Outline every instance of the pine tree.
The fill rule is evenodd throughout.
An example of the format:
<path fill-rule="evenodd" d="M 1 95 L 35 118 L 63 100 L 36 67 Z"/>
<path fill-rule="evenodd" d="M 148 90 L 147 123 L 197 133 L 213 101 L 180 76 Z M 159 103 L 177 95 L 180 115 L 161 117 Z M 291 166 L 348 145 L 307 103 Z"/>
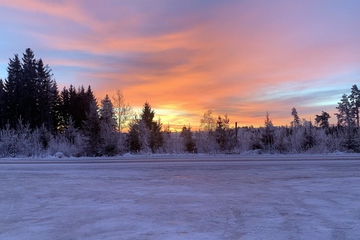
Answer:
<path fill-rule="evenodd" d="M 359 121 L 360 121 L 359 117 L 360 99 L 360 91 L 357 86 L 356 84 L 352 86 L 351 90 L 351 94 L 349 95 L 349 99 L 352 106 L 352 110 L 355 116 L 356 121 L 356 125 L 359 129 Z"/>
<path fill-rule="evenodd" d="M 326 128 L 330 127 L 329 126 L 329 118 L 331 118 L 331 115 L 330 117 L 329 113 L 322 111 L 322 114 L 320 115 L 316 115 L 315 122 L 315 123 L 321 127 Z"/>
<path fill-rule="evenodd" d="M 338 123 L 338 127 L 346 128 L 345 129 L 345 138 L 343 141 L 343 146 L 347 148 L 348 149 L 355 151 L 359 151 L 359 142 L 357 138 L 355 137 L 355 133 L 354 128 L 356 124 L 354 120 L 355 119 L 355 115 L 353 110 L 353 106 L 348 97 L 346 94 L 343 94 L 341 99 L 338 103 L 338 107 L 335 107 L 338 109 L 338 113 L 334 114 L 337 116 Z"/>
<path fill-rule="evenodd" d="M 337 116 L 338 124 L 339 126 L 343 126 L 351 128 L 354 126 L 354 114 L 353 109 L 352 111 L 353 106 L 349 100 L 348 96 L 345 94 L 343 94 L 341 99 L 336 108 L 337 110 L 338 108 L 338 113 L 334 114 Z"/>
<path fill-rule="evenodd" d="M 295 107 L 293 107 L 291 112 L 291 116 L 292 115 L 294 119 L 291 123 L 291 126 L 294 127 L 298 127 L 300 124 L 300 119 L 298 115 L 297 111 Z"/>

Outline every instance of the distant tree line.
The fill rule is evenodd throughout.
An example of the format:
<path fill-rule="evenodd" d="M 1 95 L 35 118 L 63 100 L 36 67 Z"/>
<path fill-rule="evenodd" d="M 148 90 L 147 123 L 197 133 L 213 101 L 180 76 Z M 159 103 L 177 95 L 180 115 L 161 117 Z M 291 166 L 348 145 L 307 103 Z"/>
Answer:
<path fill-rule="evenodd" d="M 32 50 L 27 48 L 21 58 L 16 54 L 9 61 L 7 70 L 8 76 L 4 80 L 0 79 L 0 157 L 37 156 L 109 156 L 128 153 L 135 154 L 166 153 L 176 154 L 183 153 L 204 153 L 245 154 L 278 153 L 284 154 L 299 153 L 327 153 L 339 151 L 354 152 L 360 152 L 359 110 L 360 106 L 360 91 L 356 85 L 352 86 L 350 94 L 344 94 L 338 103 L 336 116 L 338 124 L 334 125 L 329 124 L 330 114 L 324 111 L 315 117 L 314 123 L 305 119 L 300 118 L 296 108 L 292 108 L 290 113 L 293 118 L 289 126 L 274 126 L 268 111 L 265 115 L 264 125 L 260 127 L 231 127 L 229 115 L 215 117 L 212 110 L 206 111 L 200 120 L 200 129 L 193 132 L 191 126 L 183 126 L 180 132 L 171 132 L 169 126 L 164 127 L 160 120 L 155 118 L 155 112 L 148 101 L 144 103 L 142 111 L 137 115 L 132 111 L 132 107 L 126 102 L 122 92 L 118 89 L 112 99 L 107 95 L 98 103 L 89 85 L 86 89 L 82 86 L 76 88 L 72 85 L 59 91 L 57 84 L 48 65 L 44 64 L 42 59 L 36 59 Z M 128 128 L 128 132 L 123 132 L 124 128 Z"/>

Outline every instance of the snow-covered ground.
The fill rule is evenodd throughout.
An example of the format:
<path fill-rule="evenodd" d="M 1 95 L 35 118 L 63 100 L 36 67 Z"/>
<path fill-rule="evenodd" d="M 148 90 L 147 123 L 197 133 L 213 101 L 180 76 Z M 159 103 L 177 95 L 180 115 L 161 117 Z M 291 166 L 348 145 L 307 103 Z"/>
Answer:
<path fill-rule="evenodd" d="M 0 164 L 0 239 L 208 239 L 360 239 L 360 157 L 356 155 L 334 155 L 314 156 L 297 156 L 229 156 L 198 156 L 124 157 L 104 159 L 81 159 L 15 160 L 1 159 Z M 38 164 L 28 164 L 31 160 Z"/>

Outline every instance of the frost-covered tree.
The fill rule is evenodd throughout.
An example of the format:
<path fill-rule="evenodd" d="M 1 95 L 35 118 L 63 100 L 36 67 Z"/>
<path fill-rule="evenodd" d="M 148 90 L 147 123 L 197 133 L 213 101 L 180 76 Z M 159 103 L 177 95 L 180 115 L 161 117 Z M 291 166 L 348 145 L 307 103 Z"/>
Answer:
<path fill-rule="evenodd" d="M 213 111 L 210 109 L 204 113 L 204 114 L 201 120 L 200 121 L 200 125 L 203 130 L 204 128 L 204 131 L 209 131 L 207 132 L 214 131 L 216 127 L 216 122 L 213 116 L 212 117 Z"/>
<path fill-rule="evenodd" d="M 147 151 L 150 149 L 153 153 L 160 149 L 163 145 L 163 136 L 161 131 L 162 127 L 160 120 L 156 121 L 153 120 L 155 115 L 155 111 L 151 109 L 150 103 L 145 102 L 140 117 L 140 119 L 136 119 L 130 124 L 130 128 L 128 136 L 128 141 L 130 150 L 134 152 L 139 151 Z"/>
<path fill-rule="evenodd" d="M 105 98 L 101 100 L 101 107 L 99 111 L 100 115 L 100 121 L 106 125 L 108 125 L 111 130 L 115 130 L 116 128 L 116 122 L 115 115 L 112 102 L 111 101 L 108 96 L 107 94 Z"/>
<path fill-rule="evenodd" d="M 130 103 L 125 103 L 125 99 L 123 94 L 121 90 L 118 89 L 113 97 L 114 109 L 115 117 L 116 115 L 117 124 L 116 129 L 117 127 L 117 131 L 121 132 L 127 124 L 128 122 L 134 115 L 132 108 L 129 104 Z"/>
<path fill-rule="evenodd" d="M 348 96 L 345 94 L 343 94 L 341 99 L 336 108 L 338 111 L 339 112 L 334 114 L 337 116 L 338 124 L 339 126 L 343 126 L 351 128 L 354 126 L 354 113 L 352 109 L 353 106 L 349 100 Z"/>
<path fill-rule="evenodd" d="M 145 122 L 143 120 L 139 120 L 135 119 L 129 125 L 129 129 L 130 129 L 128 134 L 127 141 L 129 147 L 129 151 L 135 153 L 143 152 L 146 153 L 150 152 L 150 145 L 149 143 L 150 133 L 147 127 Z"/>
<path fill-rule="evenodd" d="M 229 125 L 230 119 L 229 119 L 227 114 L 226 113 L 224 117 L 218 116 L 218 118 L 216 122 L 215 137 L 218 144 L 219 150 L 222 152 L 230 153 L 232 151 L 236 144 L 236 136 L 235 131 L 234 129 L 230 129 Z"/>
<path fill-rule="evenodd" d="M 100 115 L 100 125 L 101 135 L 102 147 L 104 154 L 109 155 L 115 155 L 117 152 L 117 135 L 118 137 L 116 130 L 116 120 L 112 103 L 108 96 L 107 94 L 105 98 L 101 100 L 101 107 L 99 111 Z"/>
<path fill-rule="evenodd" d="M 265 146 L 266 146 L 267 150 L 271 150 L 272 146 L 273 148 L 274 140 L 274 127 L 271 119 L 270 118 L 268 111 L 266 114 L 265 122 L 265 126 L 264 130 L 262 134 L 262 141 Z"/>
<path fill-rule="evenodd" d="M 353 106 L 349 100 L 348 96 L 345 94 L 343 94 L 341 99 L 336 108 L 338 109 L 338 113 L 334 114 L 337 116 L 338 123 L 338 127 L 341 127 L 345 129 L 345 136 L 343 142 L 343 146 L 350 150 L 359 151 L 359 141 L 356 137 L 357 132 L 353 130 L 356 124 L 354 120 L 355 119 L 355 115 L 353 110 Z"/>

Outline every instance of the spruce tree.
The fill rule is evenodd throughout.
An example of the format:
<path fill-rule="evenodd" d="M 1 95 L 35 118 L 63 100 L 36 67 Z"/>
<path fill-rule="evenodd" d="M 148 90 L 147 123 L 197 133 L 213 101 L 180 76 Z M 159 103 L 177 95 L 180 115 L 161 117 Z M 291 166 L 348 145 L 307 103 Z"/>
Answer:
<path fill-rule="evenodd" d="M 22 96 L 20 103 L 20 109 L 21 115 L 25 123 L 30 123 L 30 128 L 41 127 L 41 122 L 40 115 L 41 117 L 39 106 L 39 84 L 37 81 L 37 74 L 36 70 L 37 66 L 36 60 L 33 51 L 29 48 L 23 53 L 22 64 L 23 73 L 22 78 L 22 85 L 23 87 L 21 92 Z"/>
<path fill-rule="evenodd" d="M 291 112 L 291 116 L 292 115 L 294 119 L 291 123 L 292 128 L 293 127 L 297 127 L 300 126 L 300 119 L 298 115 L 297 111 L 295 107 L 293 107 Z"/>
<path fill-rule="evenodd" d="M 15 128 L 18 120 L 22 114 L 21 110 L 21 106 L 23 95 L 23 82 L 22 84 L 23 73 L 22 66 L 19 58 L 16 53 L 13 59 L 9 59 L 9 63 L 7 68 L 8 76 L 4 84 L 4 88 L 5 92 L 4 97 L 4 103 L 6 108 L 5 113 L 5 117 L 6 121 L 10 124 L 10 128 Z"/>
<path fill-rule="evenodd" d="M 85 138 L 85 150 L 87 155 L 92 156 L 97 156 L 101 155 L 101 135 L 100 122 L 98 112 L 98 107 L 96 101 L 91 101 L 89 106 L 89 110 L 86 114 L 86 120 L 82 121 L 84 126 L 83 131 Z"/>
<path fill-rule="evenodd" d="M 145 102 L 140 118 L 135 120 L 131 123 L 129 127 L 130 127 L 128 137 L 128 142 L 130 150 L 134 152 L 142 150 L 147 152 L 150 148 L 153 153 L 154 153 L 158 150 L 163 146 L 163 137 L 161 132 L 162 126 L 161 121 L 154 121 L 153 119 L 155 115 L 155 111 L 152 110 L 150 104 L 147 102 Z"/>
<path fill-rule="evenodd" d="M 99 111 L 100 115 L 100 121 L 101 137 L 103 146 L 103 150 L 106 155 L 115 155 L 117 151 L 117 139 L 116 124 L 116 120 L 112 103 L 107 94 L 105 98 L 101 100 L 101 107 Z"/>
<path fill-rule="evenodd" d="M 37 86 L 38 98 L 37 100 L 40 113 L 39 118 L 40 116 L 40 121 L 47 129 L 52 131 L 56 131 L 59 123 L 59 113 L 58 109 L 59 101 L 59 94 L 56 81 L 52 79 L 51 69 L 46 65 L 45 67 L 41 58 L 37 62 Z"/>
<path fill-rule="evenodd" d="M 150 104 L 146 101 L 143 107 L 141 115 L 141 120 L 145 123 L 147 128 L 150 130 L 152 126 L 153 122 L 153 119 L 155 115 L 155 113 L 151 108 Z"/>

